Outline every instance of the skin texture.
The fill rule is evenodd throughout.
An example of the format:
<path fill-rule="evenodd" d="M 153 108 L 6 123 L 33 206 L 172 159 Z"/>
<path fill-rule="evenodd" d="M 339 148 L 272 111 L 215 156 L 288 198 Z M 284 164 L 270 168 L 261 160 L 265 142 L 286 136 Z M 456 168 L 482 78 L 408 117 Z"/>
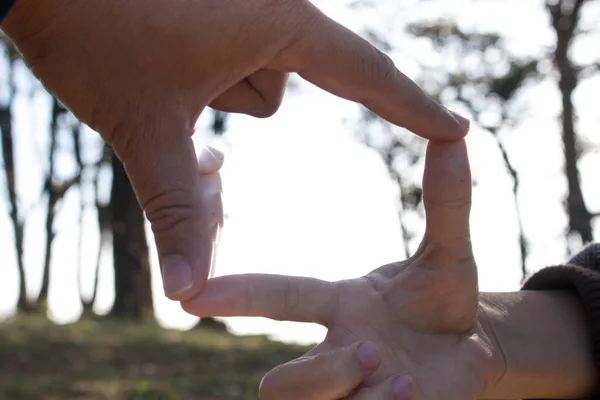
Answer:
<path fill-rule="evenodd" d="M 361 278 L 328 283 L 315 279 L 267 275 L 245 275 L 225 276 L 209 280 L 203 293 L 181 304 L 186 311 L 199 316 L 260 316 L 274 319 L 321 323 L 328 328 L 327 339 L 309 353 L 308 357 L 335 351 L 358 342 L 369 341 L 377 347 L 381 355 L 381 365 L 363 380 L 358 389 L 375 388 L 397 375 L 408 375 L 413 378 L 412 393 L 416 400 L 433 399 L 466 400 L 479 398 L 496 377 L 495 370 L 503 370 L 502 360 L 492 354 L 493 342 L 479 317 L 479 303 L 477 287 L 477 271 L 471 248 L 469 229 L 469 218 L 471 199 L 471 180 L 465 142 L 460 141 L 452 143 L 429 142 L 423 181 L 423 191 L 427 226 L 425 236 L 419 249 L 411 259 L 382 267 Z M 264 379 L 260 391 L 261 400 L 292 399 L 329 400 L 343 398 L 356 388 L 347 383 L 340 383 L 329 374 L 330 384 L 328 390 L 305 392 L 311 378 L 319 380 L 315 375 L 304 376 L 293 362 L 273 369 Z M 314 361 L 313 369 L 317 370 L 319 361 Z"/>
<path fill-rule="evenodd" d="M 157 245 L 166 295 L 175 300 L 189 299 L 201 290 L 209 273 L 213 247 L 215 215 L 220 213 L 218 204 L 210 203 L 202 194 L 201 176 L 207 171 L 199 171 L 191 136 L 200 113 L 208 106 L 265 118 L 277 110 L 282 100 L 287 74 L 293 72 L 334 95 L 361 103 L 390 122 L 406 128 L 423 137 L 449 141 L 461 139 L 468 132 L 468 122 L 428 99 L 416 85 L 396 69 L 392 61 L 365 41 L 324 15 L 309 2 L 301 0 L 146 0 L 142 1 L 120 0 L 90 1 L 86 0 L 19 0 L 1 26 L 22 53 L 27 64 L 48 90 L 82 121 L 101 134 L 123 162 L 139 201 L 151 223 Z M 221 160 L 212 165 L 213 172 L 219 169 Z"/>

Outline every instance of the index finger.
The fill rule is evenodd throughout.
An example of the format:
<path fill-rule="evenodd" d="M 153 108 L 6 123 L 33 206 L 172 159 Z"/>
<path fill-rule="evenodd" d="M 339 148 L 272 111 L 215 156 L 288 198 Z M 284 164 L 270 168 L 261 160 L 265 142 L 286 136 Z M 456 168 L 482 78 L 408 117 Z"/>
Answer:
<path fill-rule="evenodd" d="M 209 279 L 201 293 L 192 298 L 181 303 L 182 307 L 186 312 L 200 317 L 215 316 L 225 317 L 240 316 L 249 316 L 270 318 L 275 320 L 318 323 L 325 326 L 331 321 L 337 310 L 338 300 L 337 288 L 334 283 L 311 278 L 264 274 L 243 274 L 225 276 Z"/>
<path fill-rule="evenodd" d="M 360 103 L 389 122 L 408 129 L 418 135 L 428 139 L 453 141 L 463 138 L 468 132 L 469 122 L 427 97 L 415 83 L 396 68 L 392 60 L 369 43 L 348 29 L 329 18 L 309 2 L 305 0 L 303 12 L 310 14 L 307 18 L 312 23 L 304 23 L 294 44 L 287 49 L 283 57 L 288 68 L 296 72 L 305 79 L 337 96 Z"/>

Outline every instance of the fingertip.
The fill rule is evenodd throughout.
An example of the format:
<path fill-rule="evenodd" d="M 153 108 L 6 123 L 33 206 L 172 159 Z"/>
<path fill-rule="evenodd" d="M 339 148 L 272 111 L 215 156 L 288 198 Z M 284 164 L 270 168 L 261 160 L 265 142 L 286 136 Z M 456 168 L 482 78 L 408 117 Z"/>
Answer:
<path fill-rule="evenodd" d="M 447 248 L 454 247 L 470 251 L 470 213 L 472 198 L 472 183 L 466 141 L 462 139 L 454 142 L 428 142 L 423 179 L 423 198 L 426 220 L 426 235 L 429 241 L 436 242 Z"/>
<path fill-rule="evenodd" d="M 465 139 L 456 141 L 446 142 L 430 141 L 427 146 L 425 161 L 425 168 L 423 178 L 423 195 L 426 208 L 445 204 L 449 206 L 454 205 L 456 200 L 460 201 L 464 201 L 470 198 L 471 177 L 467 149 Z"/>
<path fill-rule="evenodd" d="M 183 298 L 179 299 L 181 308 L 187 313 L 201 318 L 218 316 L 219 312 L 218 311 L 222 301 L 222 295 L 228 296 L 219 284 L 218 278 L 213 278 L 201 284 L 198 290 L 188 292 L 188 295 Z"/>
<path fill-rule="evenodd" d="M 169 255 L 161 258 L 160 262 L 164 293 L 166 297 L 173 301 L 186 302 L 194 298 L 204 290 L 209 272 L 208 268 L 204 267 L 208 262 L 202 260 L 208 255 L 203 254 L 200 260 L 196 260 L 196 263 L 190 263 L 187 258 L 180 255 Z M 207 249 L 208 252 L 212 252 L 212 249 Z"/>
<path fill-rule="evenodd" d="M 464 134 L 461 138 L 465 136 L 469 132 L 470 126 L 470 120 L 453 111 L 449 110 L 452 115 L 462 129 L 464 133 Z"/>
<path fill-rule="evenodd" d="M 432 141 L 440 143 L 450 143 L 459 141 L 465 138 L 470 129 L 470 120 L 452 111 L 437 103 L 436 106 L 443 115 L 438 119 L 436 123 L 432 123 L 426 128 L 422 128 L 419 130 L 413 130 L 413 132 Z"/>
<path fill-rule="evenodd" d="M 200 147 L 198 154 L 198 169 L 200 175 L 205 175 L 214 173 L 218 171 L 222 166 L 224 162 L 224 154 L 216 148 L 206 145 Z"/>
<path fill-rule="evenodd" d="M 401 375 L 396 377 L 392 379 L 392 386 L 393 392 L 397 400 L 408 400 L 412 398 L 415 390 L 414 386 L 414 382 L 411 376 L 405 375 Z"/>
<path fill-rule="evenodd" d="M 434 104 L 433 107 L 437 110 L 436 115 L 432 115 L 428 118 L 424 116 L 424 124 L 419 124 L 407 126 L 407 128 L 418 135 L 435 142 L 440 143 L 450 143 L 459 141 L 465 138 L 470 129 L 470 120 L 455 112 L 448 109 L 442 105 L 432 100 L 427 100 Z"/>
<path fill-rule="evenodd" d="M 165 296 L 173 300 L 176 300 L 185 297 L 186 293 L 190 292 L 194 285 L 191 267 L 189 263 L 183 257 L 176 255 L 170 255 L 164 257 L 161 261 L 161 271 L 163 283 L 163 288 Z"/>
<path fill-rule="evenodd" d="M 369 341 L 359 343 L 356 353 L 358 359 L 362 366 L 368 371 L 376 369 L 379 365 L 381 361 L 381 354 L 377 346 L 373 343 Z"/>

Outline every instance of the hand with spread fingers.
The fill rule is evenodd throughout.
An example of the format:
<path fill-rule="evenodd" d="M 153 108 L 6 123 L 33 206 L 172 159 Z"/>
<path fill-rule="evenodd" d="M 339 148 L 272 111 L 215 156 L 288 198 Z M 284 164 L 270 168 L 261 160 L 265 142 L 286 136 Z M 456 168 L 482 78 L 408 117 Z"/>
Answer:
<path fill-rule="evenodd" d="M 101 134 L 124 164 L 129 178 L 154 232 L 166 295 L 175 300 L 187 300 L 201 290 L 208 276 L 213 247 L 215 213 L 220 213 L 217 199 L 206 200 L 201 179 L 206 172 L 198 171 L 195 150 L 191 139 L 197 119 L 206 107 L 263 117 L 271 116 L 280 106 L 289 72 L 295 73 L 323 89 L 343 98 L 359 102 L 390 122 L 406 128 L 423 137 L 444 140 L 458 140 L 467 134 L 469 122 L 427 98 L 417 85 L 396 69 L 393 62 L 363 39 L 327 17 L 307 0 L 99 0 L 8 0 L 0 3 L 2 13 L 7 12 L 7 4 L 15 3 L 0 26 L 22 54 L 26 63 L 47 89 L 82 121 Z M 222 161 L 216 156 L 211 170 L 218 170 Z"/>
<path fill-rule="evenodd" d="M 389 386 L 390 399 L 402 398 L 463 400 L 480 398 L 493 377 L 489 367 L 494 362 L 491 352 L 492 342 L 478 317 L 477 270 L 471 248 L 469 225 L 471 198 L 471 178 L 465 141 L 448 143 L 429 142 L 423 181 L 423 192 L 426 215 L 426 231 L 418 252 L 408 260 L 384 266 L 361 278 L 332 283 L 315 279 L 267 275 L 237 275 L 220 277 L 208 281 L 204 291 L 199 295 L 181 304 L 186 311 L 199 316 L 258 316 L 281 320 L 320 323 L 328 328 L 326 339 L 304 357 L 274 369 L 263 380 L 259 394 L 262 400 L 281 399 L 326 400 L 340 399 L 387 398 L 368 395 L 369 391 L 386 391 Z M 344 368 L 326 368 L 321 365 L 343 348 L 349 348 L 358 342 L 374 345 L 381 358 L 379 367 L 363 369 L 363 380 L 346 378 Z M 352 365 L 354 358 L 347 354 L 347 362 L 338 360 L 339 365 Z M 322 390 L 315 389 L 316 382 L 321 382 Z M 394 386 L 404 389 L 393 393 Z"/>
<path fill-rule="evenodd" d="M 427 150 L 423 183 L 423 195 L 426 214 L 426 231 L 418 251 L 408 260 L 378 268 L 364 277 L 332 283 L 310 278 L 268 275 L 231 275 L 209 280 L 203 293 L 181 304 L 185 310 L 198 316 L 258 316 L 281 320 L 320 323 L 329 329 L 325 340 L 304 356 L 275 368 L 264 377 L 259 391 L 261 400 L 356 400 L 360 399 L 379 400 L 463 400 L 511 398 L 560 399 L 588 398 L 598 389 L 597 346 L 598 287 L 600 283 L 598 245 L 588 247 L 566 265 L 547 268 L 532 277 L 520 292 L 478 293 L 477 270 L 471 247 L 469 225 L 471 198 L 471 178 L 465 142 L 448 143 L 429 142 Z"/>

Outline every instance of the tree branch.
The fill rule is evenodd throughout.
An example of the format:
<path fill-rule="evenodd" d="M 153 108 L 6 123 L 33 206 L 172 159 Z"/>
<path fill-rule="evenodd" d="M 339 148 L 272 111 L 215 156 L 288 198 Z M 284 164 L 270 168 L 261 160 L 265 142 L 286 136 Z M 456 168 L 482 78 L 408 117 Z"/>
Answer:
<path fill-rule="evenodd" d="M 579 76 L 583 81 L 583 79 L 587 79 L 593 76 L 597 73 L 600 72 L 600 59 L 599 61 L 583 66 L 579 68 Z"/>

